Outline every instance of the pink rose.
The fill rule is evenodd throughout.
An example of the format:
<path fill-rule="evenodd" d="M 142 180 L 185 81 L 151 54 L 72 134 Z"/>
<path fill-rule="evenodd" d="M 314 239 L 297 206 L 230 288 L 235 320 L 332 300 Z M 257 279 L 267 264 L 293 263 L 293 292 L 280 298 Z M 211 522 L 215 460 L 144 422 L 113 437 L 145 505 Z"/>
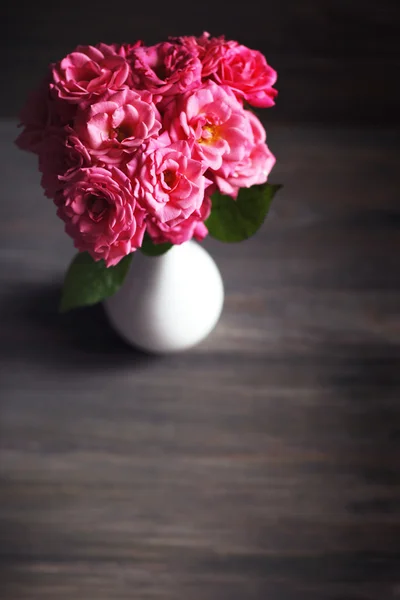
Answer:
<path fill-rule="evenodd" d="M 229 170 L 223 167 L 215 173 L 215 181 L 221 193 L 236 197 L 240 188 L 244 187 L 248 188 L 256 184 L 262 184 L 266 182 L 269 174 L 275 163 L 275 158 L 269 150 L 265 142 L 266 138 L 265 129 L 256 116 L 252 113 L 248 111 L 248 117 L 251 123 L 253 138 L 253 145 L 249 154 L 241 161 L 235 164 L 233 169 Z"/>
<path fill-rule="evenodd" d="M 253 144 L 251 127 L 248 114 L 230 90 L 213 82 L 209 81 L 198 90 L 178 98 L 176 102 L 168 106 L 165 117 L 166 124 L 172 140 L 187 139 L 193 147 L 193 158 L 203 161 L 205 165 L 213 170 L 219 170 L 224 163 L 235 163 L 241 161 L 247 156 Z"/>
<path fill-rule="evenodd" d="M 117 54 L 125 58 L 129 61 L 131 60 L 133 52 L 139 47 L 143 46 L 143 42 L 139 40 L 134 43 L 113 44 L 111 45 Z"/>
<path fill-rule="evenodd" d="M 152 100 L 151 93 L 133 91 L 126 88 L 121 91 L 113 94 L 93 104 L 85 111 L 79 112 L 75 124 L 75 129 L 78 135 L 87 147 L 90 154 L 105 163 L 119 165 L 124 158 L 128 159 L 144 141 L 157 135 L 161 127 L 161 118 Z"/>
<path fill-rule="evenodd" d="M 133 83 L 136 88 L 148 90 L 154 94 L 167 95 L 180 94 L 193 89 L 201 85 L 201 63 L 195 50 L 177 42 L 163 42 L 150 47 L 138 47 L 132 54 L 132 77 Z"/>
<path fill-rule="evenodd" d="M 74 106 L 68 105 L 61 101 L 51 92 L 50 85 L 50 76 L 42 81 L 40 86 L 29 94 L 27 101 L 20 114 L 20 126 L 24 128 L 17 138 L 15 142 L 20 149 L 35 153 L 39 152 L 41 144 L 49 132 L 52 133 L 55 128 L 60 128 L 72 121 L 75 115 L 76 110 Z"/>
<path fill-rule="evenodd" d="M 104 43 L 97 46 L 78 46 L 75 51 L 69 54 L 62 60 L 54 65 L 52 70 L 53 80 L 53 87 L 59 97 L 71 103 L 83 103 L 88 104 L 94 96 L 102 95 L 107 91 L 116 91 L 122 88 L 128 78 L 130 71 L 129 65 L 125 58 L 117 54 L 115 46 L 109 46 Z"/>
<path fill-rule="evenodd" d="M 91 166 L 91 158 L 86 148 L 76 136 L 71 128 L 65 128 L 54 128 L 47 135 L 40 147 L 39 154 L 39 169 L 42 174 L 41 183 L 47 197 L 54 198 L 55 194 L 63 185 L 60 178 L 69 177 L 76 169 Z"/>
<path fill-rule="evenodd" d="M 185 142 L 178 142 L 166 147 L 157 147 L 154 151 L 151 145 L 143 158 L 142 167 L 138 170 L 135 180 L 135 190 L 142 205 L 152 216 L 169 227 L 175 226 L 199 209 L 203 202 L 206 180 L 203 176 L 205 169 L 201 162 L 192 159 L 189 145 Z"/>
<path fill-rule="evenodd" d="M 98 167 L 78 169 L 71 177 L 66 179 L 63 189 L 57 193 L 56 202 L 58 206 L 58 215 L 66 224 L 65 230 L 74 240 L 75 246 L 81 251 L 88 251 L 95 260 L 104 259 L 107 266 L 115 265 L 125 256 L 141 246 L 145 229 L 145 213 L 136 202 L 129 178 L 118 169 L 113 166 L 110 170 Z"/>
<path fill-rule="evenodd" d="M 188 36 L 170 37 L 169 41 L 173 43 L 178 43 L 188 48 L 191 52 L 196 54 L 200 58 L 201 62 L 206 50 L 209 45 L 211 40 L 215 39 L 210 37 L 210 33 L 204 32 L 200 37 L 192 36 Z"/>
<path fill-rule="evenodd" d="M 155 138 L 150 138 L 144 142 L 139 151 L 134 154 L 130 157 L 128 162 L 124 163 L 122 167 L 123 172 L 133 181 L 135 179 L 139 176 L 139 172 L 143 165 L 144 157 L 161 148 L 170 146 L 172 142 L 168 132 L 165 131 Z"/>
<path fill-rule="evenodd" d="M 181 244 L 193 238 L 201 242 L 208 233 L 207 227 L 205 226 L 204 222 L 209 216 L 211 209 L 211 199 L 206 195 L 200 209 L 191 214 L 188 218 L 181 221 L 176 225 L 172 227 L 155 219 L 149 220 L 147 224 L 147 230 L 154 243 L 158 244 L 168 242 L 174 244 Z"/>
<path fill-rule="evenodd" d="M 272 87 L 278 78 L 275 70 L 269 66 L 263 54 L 256 50 L 252 50 L 234 41 L 226 41 L 222 38 L 211 38 L 207 44 L 202 59 L 203 70 L 202 74 L 203 78 L 210 77 L 220 84 L 229 86 L 240 98 L 244 98 L 249 104 L 258 107 L 269 107 L 274 105 L 274 101 L 277 91 Z"/>

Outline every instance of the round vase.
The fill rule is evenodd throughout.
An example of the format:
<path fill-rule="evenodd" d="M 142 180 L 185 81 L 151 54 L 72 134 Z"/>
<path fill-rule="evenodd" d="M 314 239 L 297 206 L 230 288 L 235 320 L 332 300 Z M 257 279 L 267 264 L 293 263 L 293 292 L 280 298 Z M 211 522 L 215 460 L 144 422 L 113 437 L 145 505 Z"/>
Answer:
<path fill-rule="evenodd" d="M 123 284 L 116 294 L 104 301 L 105 309 L 111 323 L 118 333 L 132 345 L 152 353 L 169 353 L 185 350 L 199 343 L 212 331 L 219 319 L 222 309 L 224 297 L 223 283 L 218 267 L 208 252 L 193 240 L 180 245 L 176 245 L 163 255 L 149 258 L 140 252 L 135 253 L 129 271 Z"/>

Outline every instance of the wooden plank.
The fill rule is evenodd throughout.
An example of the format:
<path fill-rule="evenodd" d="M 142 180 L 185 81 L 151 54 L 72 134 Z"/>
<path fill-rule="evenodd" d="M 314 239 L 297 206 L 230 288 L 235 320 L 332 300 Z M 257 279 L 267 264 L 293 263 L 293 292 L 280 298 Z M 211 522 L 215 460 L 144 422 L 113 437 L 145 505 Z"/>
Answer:
<path fill-rule="evenodd" d="M 273 127 L 268 138 L 279 159 L 272 179 L 285 184 L 261 233 L 244 244 L 228 246 L 208 240 L 206 244 L 220 265 L 226 285 L 226 307 L 217 329 L 203 344 L 184 354 L 162 358 L 150 357 L 130 349 L 110 330 L 101 307 L 58 316 L 57 305 L 62 273 L 73 252 L 51 205 L 39 189 L 35 161 L 12 147 L 15 122 L 1 122 L 0 149 L 3 167 L 3 216 L 0 222 L 1 393 L 0 414 L 0 597 L 9 600 L 121 600 L 125 599 L 250 600 L 394 600 L 400 594 L 400 430 L 399 223 L 396 131 Z"/>

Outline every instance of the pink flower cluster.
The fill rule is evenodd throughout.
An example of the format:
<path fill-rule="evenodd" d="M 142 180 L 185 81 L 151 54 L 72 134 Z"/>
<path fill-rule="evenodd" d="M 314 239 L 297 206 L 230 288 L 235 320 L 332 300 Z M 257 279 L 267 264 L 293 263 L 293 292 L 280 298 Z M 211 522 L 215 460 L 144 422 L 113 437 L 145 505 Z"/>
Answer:
<path fill-rule="evenodd" d="M 23 129 L 17 140 L 18 147 L 37 153 L 45 194 L 54 200 L 60 217 L 79 251 L 88 251 L 95 260 L 105 259 L 107 266 L 115 265 L 126 255 L 140 247 L 146 230 L 155 243 L 182 243 L 192 238 L 203 239 L 208 232 L 204 223 L 210 212 L 210 194 L 217 189 L 235 199 L 240 188 L 265 183 L 275 161 L 266 144 L 266 131 L 256 116 L 244 106 L 267 107 L 274 105 L 276 73 L 267 63 L 263 55 L 234 41 L 211 37 L 206 33 L 199 37 L 179 37 L 148 47 L 142 43 L 115 45 L 79 46 L 59 62 L 52 65 L 42 86 L 30 97 L 21 117 Z"/>

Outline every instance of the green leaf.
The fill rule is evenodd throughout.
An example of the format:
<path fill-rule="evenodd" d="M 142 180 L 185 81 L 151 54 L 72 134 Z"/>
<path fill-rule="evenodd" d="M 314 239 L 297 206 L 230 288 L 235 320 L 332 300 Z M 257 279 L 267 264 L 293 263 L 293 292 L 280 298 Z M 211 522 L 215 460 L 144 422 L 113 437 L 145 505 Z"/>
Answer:
<path fill-rule="evenodd" d="M 211 236 L 223 242 L 238 242 L 249 238 L 255 234 L 265 220 L 273 198 L 275 194 L 282 186 L 267 184 L 255 185 L 249 188 L 241 188 L 236 200 L 229 196 L 225 196 L 216 191 L 212 196 L 212 206 L 211 213 L 208 219 L 205 223 Z"/>
<path fill-rule="evenodd" d="M 159 256 L 167 252 L 173 245 L 170 243 L 155 244 L 150 237 L 146 231 L 141 248 L 142 253 L 147 256 Z"/>
<path fill-rule="evenodd" d="M 60 312 L 65 312 L 73 308 L 95 304 L 112 295 L 120 288 L 127 274 L 132 258 L 132 254 L 128 255 L 121 260 L 117 265 L 107 268 L 104 261 L 96 261 L 86 252 L 76 254 L 66 274 L 60 306 Z"/>

